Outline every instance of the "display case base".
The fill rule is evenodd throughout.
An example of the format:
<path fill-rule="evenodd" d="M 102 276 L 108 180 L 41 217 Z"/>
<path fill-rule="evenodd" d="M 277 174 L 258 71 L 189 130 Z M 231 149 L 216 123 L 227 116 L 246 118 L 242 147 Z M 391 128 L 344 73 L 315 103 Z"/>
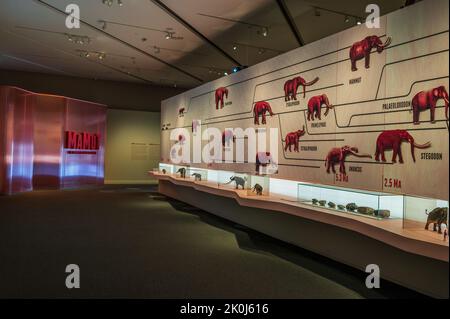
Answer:
<path fill-rule="evenodd" d="M 300 214 L 296 215 L 283 212 L 273 208 L 267 201 L 261 206 L 257 205 L 258 201 L 243 204 L 235 197 L 237 193 L 226 190 L 214 191 L 202 190 L 190 181 L 178 181 L 168 176 L 159 177 L 159 192 L 164 195 L 182 201 L 216 215 L 281 240 L 314 252 L 363 271 L 370 264 L 377 264 L 380 268 L 382 278 L 427 295 L 439 298 L 448 298 L 448 276 L 449 272 L 448 255 L 448 246 L 432 246 L 407 238 L 401 238 L 397 235 L 386 232 L 386 241 L 371 237 L 371 232 L 367 234 L 334 224 L 331 217 L 329 223 L 298 216 L 302 214 L 317 213 L 306 208 L 294 207 Z M 431 250 L 431 255 L 437 258 L 423 255 L 424 250 Z M 418 253 L 413 253 L 416 248 Z"/>

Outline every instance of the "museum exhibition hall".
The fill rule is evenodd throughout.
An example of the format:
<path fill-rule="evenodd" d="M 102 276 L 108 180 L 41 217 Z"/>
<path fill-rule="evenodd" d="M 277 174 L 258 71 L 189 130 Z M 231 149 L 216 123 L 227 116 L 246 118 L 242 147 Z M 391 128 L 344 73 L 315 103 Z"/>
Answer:
<path fill-rule="evenodd" d="M 58 298 L 217 299 L 449 299 L 448 201 L 449 197 L 449 0 L 307 0 L 2 0 L 0 4 L 0 299 Z M 201 313 L 201 307 L 181 310 L 191 314 Z"/>

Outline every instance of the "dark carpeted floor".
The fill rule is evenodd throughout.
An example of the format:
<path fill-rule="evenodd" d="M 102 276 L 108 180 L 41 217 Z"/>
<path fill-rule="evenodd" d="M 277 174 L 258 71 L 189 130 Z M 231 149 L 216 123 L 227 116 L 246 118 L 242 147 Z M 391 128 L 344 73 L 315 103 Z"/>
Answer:
<path fill-rule="evenodd" d="M 382 289 L 374 291 L 364 288 L 364 274 L 298 248 L 286 244 L 226 221 L 187 205 L 158 195 L 156 186 L 106 186 L 101 189 L 92 189 L 57 191 L 41 191 L 0 198 L 0 298 L 60 297 L 91 298 L 345 298 L 422 297 L 412 292 L 389 283 L 382 282 Z M 81 289 L 68 290 L 65 285 L 66 274 L 65 269 L 67 264 L 78 264 L 81 270 Z"/>

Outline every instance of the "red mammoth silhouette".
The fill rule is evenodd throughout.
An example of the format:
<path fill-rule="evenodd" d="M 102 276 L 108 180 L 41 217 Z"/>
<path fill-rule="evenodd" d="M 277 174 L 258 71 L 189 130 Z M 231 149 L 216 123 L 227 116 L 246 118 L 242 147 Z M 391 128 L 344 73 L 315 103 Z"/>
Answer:
<path fill-rule="evenodd" d="M 316 118 L 320 120 L 321 120 L 321 108 L 324 103 L 326 106 L 326 110 L 324 114 L 326 116 L 331 108 L 333 107 L 329 102 L 328 98 L 326 94 L 324 94 L 317 96 L 313 96 L 308 102 L 308 121 L 313 120 Z"/>
<path fill-rule="evenodd" d="M 184 115 L 185 111 L 185 108 L 183 107 L 179 109 L 179 115 Z"/>
<path fill-rule="evenodd" d="M 303 86 L 303 98 L 305 98 L 306 92 L 306 86 L 310 86 L 316 83 L 319 79 L 317 76 L 314 80 L 313 80 L 309 82 L 306 82 L 304 78 L 303 78 L 299 76 L 287 81 L 286 80 L 284 87 L 285 97 L 285 101 L 296 100 L 297 100 L 297 93 L 299 85 Z"/>
<path fill-rule="evenodd" d="M 448 109 L 449 105 L 448 94 L 444 86 L 440 86 L 428 91 L 422 91 L 416 94 L 412 100 L 413 122 L 415 124 L 419 124 L 419 120 L 420 112 L 430 108 L 430 121 L 433 122 L 435 121 L 435 112 L 436 104 L 439 99 L 443 99 L 445 104 L 445 116 L 448 120 Z"/>
<path fill-rule="evenodd" d="M 365 58 L 365 67 L 368 68 L 370 67 L 370 55 L 373 48 L 376 48 L 377 52 L 380 53 L 384 50 L 383 49 L 390 45 L 391 39 L 389 36 L 384 44 L 383 44 L 379 37 L 375 35 L 371 35 L 373 36 L 368 36 L 362 40 L 358 42 L 354 43 L 350 49 L 349 56 L 350 56 L 351 64 L 352 71 L 357 71 L 356 62 L 361 59 Z"/>
<path fill-rule="evenodd" d="M 286 152 L 288 148 L 290 153 L 291 151 L 292 153 L 291 147 L 294 146 L 294 151 L 299 152 L 299 138 L 305 134 L 305 128 L 303 125 L 303 129 L 288 133 L 285 138 L 285 150 Z"/>
<path fill-rule="evenodd" d="M 400 164 L 404 162 L 403 161 L 401 150 L 401 142 L 405 141 L 409 142 L 411 146 L 411 153 L 414 163 L 415 161 L 414 147 L 422 149 L 427 148 L 431 146 L 430 142 L 423 144 L 419 144 L 415 143 L 414 138 L 405 130 L 388 130 L 390 131 L 385 131 L 380 134 L 377 139 L 376 146 L 375 160 L 379 161 L 380 154 L 383 162 L 386 162 L 384 151 L 391 148 L 393 152 L 392 162 L 395 163 L 398 154 Z"/>
<path fill-rule="evenodd" d="M 220 108 L 223 108 L 224 106 L 224 99 L 227 98 L 228 98 L 228 89 L 224 87 L 219 87 L 215 92 L 215 97 L 216 109 L 219 109 L 219 105 L 220 103 Z"/>
<path fill-rule="evenodd" d="M 222 134 L 222 144 L 225 148 L 225 146 L 230 146 L 230 143 L 232 139 L 234 143 L 236 141 L 236 137 L 235 136 L 231 130 L 225 130 Z"/>
<path fill-rule="evenodd" d="M 256 102 L 254 108 L 253 112 L 254 114 L 254 123 L 257 125 L 259 125 L 259 117 L 261 114 L 262 118 L 262 124 L 266 124 L 266 112 L 269 112 L 270 116 L 273 116 L 274 114 L 269 103 L 264 101 L 259 101 L 261 102 Z"/>
<path fill-rule="evenodd" d="M 332 172 L 336 173 L 335 169 L 335 165 L 339 163 L 340 165 L 339 172 L 346 175 L 345 162 L 347 155 L 353 155 L 359 157 L 373 158 L 368 154 L 358 154 L 358 147 L 351 147 L 346 145 L 339 148 L 332 148 L 327 155 L 325 161 L 325 166 L 327 170 L 327 173 L 330 173 L 330 167 Z"/>

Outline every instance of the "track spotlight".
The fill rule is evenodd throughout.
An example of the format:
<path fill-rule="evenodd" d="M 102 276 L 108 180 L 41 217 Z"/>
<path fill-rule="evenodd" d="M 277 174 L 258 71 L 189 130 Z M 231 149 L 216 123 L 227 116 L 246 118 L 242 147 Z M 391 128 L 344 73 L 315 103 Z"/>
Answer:
<path fill-rule="evenodd" d="M 261 48 L 258 50 L 258 54 L 260 54 L 260 55 L 265 53 L 265 49 Z"/>
<path fill-rule="evenodd" d="M 237 51 L 238 48 L 237 45 L 233 45 L 233 50 L 236 51 Z"/>
<path fill-rule="evenodd" d="M 263 37 L 267 37 L 268 35 L 268 28 L 266 27 L 264 27 L 261 29 L 261 33 Z"/>
<path fill-rule="evenodd" d="M 110 7 L 113 5 L 114 1 L 112 0 L 102 0 L 102 3 Z M 121 0 L 117 0 L 117 4 L 121 7 L 123 6 L 123 1 Z"/>
<path fill-rule="evenodd" d="M 358 18 L 356 23 L 357 25 L 361 25 L 362 23 L 361 19 Z"/>
<path fill-rule="evenodd" d="M 107 22 L 103 20 L 101 20 L 97 21 L 101 24 L 101 28 L 102 30 L 106 30 L 107 28 Z"/>
<path fill-rule="evenodd" d="M 161 49 L 159 47 L 155 46 L 154 47 L 154 52 L 155 54 L 159 54 L 161 51 Z"/>
<path fill-rule="evenodd" d="M 121 8 L 123 5 L 123 4 L 122 0 L 118 0 L 118 4 Z"/>
<path fill-rule="evenodd" d="M 345 16 L 345 20 L 344 18 L 345 23 L 348 23 L 350 19 L 348 16 Z"/>

